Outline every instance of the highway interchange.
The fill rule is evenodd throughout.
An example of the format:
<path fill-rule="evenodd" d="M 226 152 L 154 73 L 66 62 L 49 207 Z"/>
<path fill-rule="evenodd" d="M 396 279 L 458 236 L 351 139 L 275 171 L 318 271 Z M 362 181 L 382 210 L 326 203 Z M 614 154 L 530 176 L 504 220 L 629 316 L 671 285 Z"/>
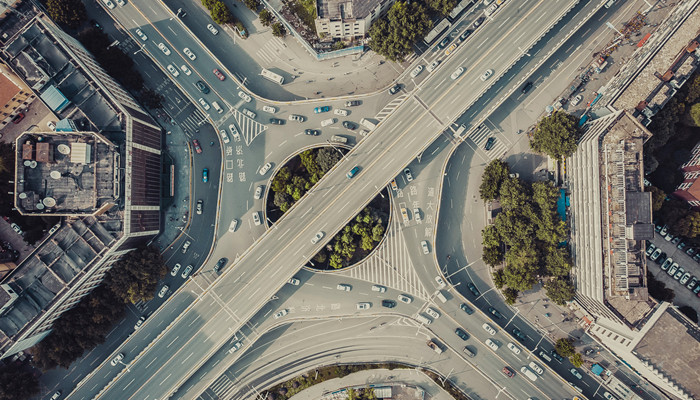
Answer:
<path fill-rule="evenodd" d="M 464 269 L 449 263 L 443 265 L 449 247 L 439 243 L 445 231 L 412 223 L 402 229 L 412 263 L 427 293 L 436 291 L 435 275 L 456 272 L 446 304 L 422 298 L 388 311 L 378 308 L 382 298 L 395 298 L 399 293 L 391 289 L 373 301 L 373 309 L 360 313 L 355 308 L 358 291 L 367 292 L 370 283 L 351 280 L 344 276 L 297 272 L 324 243 L 311 244 L 310 237 L 322 230 L 328 239 L 409 164 L 417 177 L 411 187 L 399 178 L 406 200 L 423 205 L 426 221 L 437 225 L 441 194 L 449 190 L 454 165 L 461 154 L 462 180 L 472 173 L 466 193 L 474 193 L 481 167 L 513 143 L 504 144 L 492 153 L 484 152 L 482 142 L 459 146 L 447 128 L 458 118 L 473 129 L 488 115 L 483 111 L 498 103 L 503 94 L 519 87 L 524 75 L 537 60 L 523 57 L 556 47 L 550 36 L 531 47 L 555 22 L 573 6 L 571 13 L 554 31 L 564 32 L 580 16 L 601 7 L 599 2 L 530 0 L 509 3 L 431 74 L 424 71 L 415 81 L 402 76 L 403 91 L 395 97 L 383 91 L 360 97 L 363 105 L 351 109 L 350 121 L 358 122 L 361 117 L 371 118 L 384 111 L 387 118 L 365 139 L 338 126 L 323 129 L 321 138 L 300 134 L 305 128 L 317 128 L 321 120 L 331 115 L 314 115 L 311 110 L 319 101 L 269 102 L 256 98 L 249 104 L 239 97 L 240 86 L 230 80 L 233 63 L 220 63 L 202 46 L 210 32 L 193 32 L 202 42 L 182 30 L 178 18 L 163 18 L 165 6 L 158 1 L 143 7 L 137 3 L 109 11 L 130 32 L 139 27 L 149 38 L 144 43 L 150 56 L 162 67 L 187 63 L 193 73 L 172 78 L 194 104 L 201 95 L 193 84 L 202 79 L 213 91 L 206 99 L 225 104 L 226 113 L 207 112 L 217 131 L 235 123 L 243 134 L 241 141 L 210 148 L 205 125 L 200 132 L 185 128 L 186 135 L 201 138 L 205 155 L 192 154 L 192 198 L 205 197 L 205 213 L 194 217 L 178 244 L 190 239 L 202 242 L 183 257 L 178 245 L 167 255 L 170 264 L 207 261 L 184 289 L 170 294 L 162 307 L 120 347 L 129 368 L 120 369 L 109 366 L 108 359 L 78 385 L 69 398 L 162 398 L 176 392 L 176 398 L 195 398 L 231 368 L 237 379 L 233 399 L 250 395 L 251 385 L 260 390 L 282 379 L 270 364 L 268 372 L 243 359 L 264 350 L 273 334 L 276 341 L 294 343 L 302 337 L 286 336 L 285 331 L 310 319 L 294 312 L 278 320 L 270 317 L 280 309 L 300 309 L 304 302 L 333 303 L 311 319 L 331 319 L 362 315 L 362 319 L 342 319 L 366 325 L 369 320 L 408 342 L 418 340 L 412 354 L 384 339 L 371 339 L 374 331 L 360 334 L 347 343 L 329 341 L 317 354 L 289 351 L 286 357 L 300 359 L 295 365 L 297 372 L 326 362 L 336 354 L 351 355 L 360 362 L 382 347 L 381 357 L 433 368 L 433 363 L 472 365 L 494 385 L 513 398 L 557 398 L 574 396 L 568 364 L 549 363 L 564 379 L 548 370 L 534 385 L 521 374 L 510 380 L 499 371 L 506 364 L 517 370 L 534 357 L 525 350 L 552 349 L 530 325 L 513 314 L 485 281 L 473 279 L 484 293 L 477 299 L 465 289 Z M 273 174 L 258 175 L 260 165 L 272 161 L 273 171 L 300 148 L 325 142 L 331 134 L 346 134 L 355 146 L 349 155 L 273 227 L 253 226 L 251 214 L 262 210 L 262 201 L 254 201 L 252 192 Z M 494 322 L 484 313 L 466 314 L 457 307 L 466 302 L 481 310 L 496 304 L 506 317 Z M 478 203 L 452 213 L 472 212 L 469 232 L 473 237 L 483 226 L 483 207 Z M 428 327 L 420 327 L 412 318 L 429 304 L 443 315 Z M 473 336 L 466 343 L 478 349 L 476 358 L 470 360 L 459 351 L 466 344 L 453 333 L 459 325 Z M 489 334 L 480 327 L 485 321 L 497 328 L 496 338 L 503 347 L 494 353 L 483 344 Z M 598 381 L 583 372 L 583 393 L 590 398 L 602 398 Z M 266 123 L 269 116 L 284 119 L 291 113 L 307 116 L 305 124 L 289 121 L 280 127 Z M 426 339 L 436 337 L 450 349 L 437 356 L 424 344 Z M 211 268 L 221 256 L 231 261 L 219 277 Z M 522 345 L 508 334 L 516 326 L 528 336 Z M 504 347 L 507 342 L 517 342 L 524 352 L 517 356 Z M 425 237 L 430 240 L 431 253 L 423 256 L 418 244 Z M 354 292 L 343 293 L 333 289 L 337 283 L 351 283 Z M 322 104 L 342 109 L 346 99 L 322 100 Z M 213 65 L 223 71 L 228 80 L 220 81 L 210 72 Z M 229 347 L 241 338 L 245 347 L 229 355 Z M 259 115 L 254 121 L 238 112 L 246 107 Z M 303 283 L 299 288 L 285 283 L 292 276 L 299 276 Z M 196 61 L 180 54 L 183 47 L 194 49 Z M 344 176 L 355 165 L 362 169 L 351 181 Z M 211 173 L 209 183 L 201 182 L 201 169 L 207 167 Z M 279 110 L 272 116 L 261 110 L 263 105 L 272 105 Z M 480 241 L 471 239 L 470 254 L 478 254 Z M 164 41 L 173 54 L 166 56 L 156 45 Z M 449 78 L 458 66 L 466 68 L 458 79 Z M 227 232 L 233 218 L 240 222 L 235 233 Z M 484 82 L 478 78 L 490 68 L 495 74 Z M 457 26 L 468 26 L 479 9 Z M 209 255 L 207 234 L 216 239 Z M 521 138 L 513 134 L 499 139 L 505 142 Z M 354 346 L 353 350 L 339 351 L 339 347 Z M 469 264 L 480 260 L 464 257 Z M 436 367 L 444 375 L 451 371 Z M 425 53 L 426 60 L 437 53 Z M 216 220 L 216 231 L 209 225 Z M 200 11 L 189 10 L 190 17 Z"/>

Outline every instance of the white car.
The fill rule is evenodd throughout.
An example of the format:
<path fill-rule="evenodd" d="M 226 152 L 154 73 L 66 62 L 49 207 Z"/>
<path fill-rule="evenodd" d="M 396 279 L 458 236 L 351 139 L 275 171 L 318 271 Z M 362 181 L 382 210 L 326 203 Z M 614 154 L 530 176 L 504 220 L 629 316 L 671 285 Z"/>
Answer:
<path fill-rule="evenodd" d="M 603 394 L 606 400 L 616 400 L 618 399 L 609 393 L 610 392 L 605 391 Z"/>
<path fill-rule="evenodd" d="M 438 60 L 434 60 L 427 68 L 428 72 L 431 72 L 435 70 L 439 64 L 441 62 Z"/>
<path fill-rule="evenodd" d="M 232 346 L 228 351 L 229 354 L 231 354 L 233 353 L 242 347 L 242 343 L 239 341 L 238 341 L 232 345 Z"/>
<path fill-rule="evenodd" d="M 577 106 L 583 99 L 583 95 L 579 94 L 580 95 L 575 96 L 573 100 L 571 101 L 571 105 L 573 106 Z"/>
<path fill-rule="evenodd" d="M 404 294 L 400 294 L 399 296 L 398 294 L 398 300 L 401 302 L 406 304 L 410 304 L 411 303 L 413 299 L 409 296 Z"/>
<path fill-rule="evenodd" d="M 230 124 L 228 127 L 234 139 L 234 141 L 239 142 L 241 139 L 240 133 L 238 131 L 235 126 L 236 125 Z"/>
<path fill-rule="evenodd" d="M 418 208 L 414 208 L 413 210 L 413 214 L 415 221 L 420 223 L 422 220 L 420 211 Z"/>
<path fill-rule="evenodd" d="M 482 326 L 483 329 L 491 335 L 495 335 L 496 334 L 496 330 L 490 325 L 488 323 L 484 323 Z"/>
<path fill-rule="evenodd" d="M 262 197 L 263 187 L 264 186 L 258 186 L 255 191 L 254 195 L 254 199 L 257 200 L 258 200 Z"/>
<path fill-rule="evenodd" d="M 230 143 L 230 139 L 225 129 L 221 129 L 219 132 L 221 137 L 222 137 L 223 142 L 226 144 Z"/>
<path fill-rule="evenodd" d="M 11 227 L 17 234 L 22 235 L 23 233 L 22 229 L 15 223 L 11 223 Z"/>
<path fill-rule="evenodd" d="M 276 114 L 277 110 L 275 107 L 267 105 L 264 105 L 262 108 L 263 111 L 274 114 L 275 112 Z"/>
<path fill-rule="evenodd" d="M 125 1 L 123 0 L 115 0 L 117 4 L 121 7 L 125 6 Z"/>
<path fill-rule="evenodd" d="M 168 64 L 166 68 L 174 77 L 178 77 L 180 73 L 179 72 L 172 64 Z"/>
<path fill-rule="evenodd" d="M 513 343 L 511 342 L 510 341 L 507 345 L 508 348 L 516 355 L 521 353 L 521 349 Z"/>
<path fill-rule="evenodd" d="M 464 68 L 460 66 L 451 74 L 451 79 L 453 80 L 455 80 L 464 73 Z"/>
<path fill-rule="evenodd" d="M 111 2 L 113 1 L 107 0 L 103 0 L 104 4 L 110 9 L 114 9 L 115 7 L 114 3 Z"/>
<path fill-rule="evenodd" d="M 158 48 L 162 50 L 162 52 L 166 55 L 170 55 L 171 53 L 170 49 L 161 42 L 157 44 Z"/>
<path fill-rule="evenodd" d="M 254 212 L 253 215 L 253 221 L 256 226 L 260 226 L 261 224 L 261 220 L 259 212 Z"/>
<path fill-rule="evenodd" d="M 423 70 L 423 66 L 421 65 L 419 65 L 415 68 L 414 68 L 410 74 L 411 77 L 414 78 L 418 76 Z"/>
<path fill-rule="evenodd" d="M 219 33 L 218 29 L 215 28 L 212 24 L 208 24 L 207 27 L 207 28 L 213 35 L 217 35 Z"/>
<path fill-rule="evenodd" d="M 245 101 L 245 102 L 250 103 L 252 99 L 251 96 L 246 93 L 242 91 L 239 91 L 238 94 L 239 97 Z"/>
<path fill-rule="evenodd" d="M 180 263 L 176 263 L 172 269 L 171 272 L 171 276 L 176 276 L 178 272 L 181 267 L 181 265 Z"/>
<path fill-rule="evenodd" d="M 305 121 L 305 117 L 300 115 L 294 114 L 290 114 L 287 118 L 291 121 L 296 121 L 300 123 L 302 123 Z"/>
<path fill-rule="evenodd" d="M 257 114 L 250 110 L 246 108 L 243 108 L 242 111 L 243 113 L 252 119 L 255 119 L 257 115 Z"/>
<path fill-rule="evenodd" d="M 382 293 L 386 292 L 386 288 L 385 286 L 377 285 L 373 285 L 371 288 L 371 290 L 377 292 Z"/>
<path fill-rule="evenodd" d="M 318 241 L 324 237 L 324 232 L 322 231 L 320 231 L 315 234 L 315 236 L 311 239 L 311 243 L 314 244 L 316 244 Z"/>
<path fill-rule="evenodd" d="M 430 252 L 428 244 L 428 242 L 424 240 L 422 242 L 421 240 L 421 245 L 423 253 L 424 254 L 429 254 Z"/>
<path fill-rule="evenodd" d="M 143 41 L 147 41 L 148 39 L 147 35 L 140 29 L 137 28 L 135 31 L 135 32 L 139 38 Z"/>
<path fill-rule="evenodd" d="M 272 166 L 270 162 L 266 162 L 260 169 L 259 172 L 260 175 L 264 175 L 269 171 Z"/>
<path fill-rule="evenodd" d="M 492 340 L 490 339 L 486 339 L 485 342 L 486 345 L 493 350 L 496 351 L 499 349 L 499 345 Z"/>
<path fill-rule="evenodd" d="M 201 106 L 206 110 L 208 111 L 210 108 L 210 107 L 209 103 L 204 100 L 203 98 L 199 98 L 198 101 Z"/>
<path fill-rule="evenodd" d="M 282 309 L 284 310 L 281 310 L 275 314 L 274 313 L 274 318 L 277 319 L 282 317 L 288 314 L 288 310 L 286 309 Z"/>
<path fill-rule="evenodd" d="M 159 292 L 158 295 L 159 298 L 163 298 L 167 293 L 169 289 L 169 287 L 168 285 L 164 285 Z"/>
<path fill-rule="evenodd" d="M 51 131 L 55 131 L 56 129 L 56 123 L 53 121 L 48 121 L 46 125 Z"/>
<path fill-rule="evenodd" d="M 360 310 L 366 310 L 371 308 L 371 303 L 367 302 L 359 302 L 361 303 L 357 303 L 357 309 Z"/>
<path fill-rule="evenodd" d="M 436 319 L 440 317 L 440 314 L 436 311 L 429 307 L 428 306 L 425 310 L 426 314 L 427 314 L 433 318 Z"/>
<path fill-rule="evenodd" d="M 322 121 L 321 122 L 321 126 L 324 127 L 334 124 L 336 121 L 337 123 L 337 119 L 333 118 L 328 118 L 330 119 L 326 119 Z"/>
<path fill-rule="evenodd" d="M 342 116 L 348 116 L 349 113 L 348 110 L 342 109 L 334 109 L 334 114 Z"/>
<path fill-rule="evenodd" d="M 542 375 L 544 372 L 543 368 L 534 362 L 530 362 L 529 365 L 530 368 L 540 375 Z"/>
<path fill-rule="evenodd" d="M 485 81 L 491 77 L 494 71 L 491 69 L 489 69 L 482 74 L 480 78 L 483 81 Z"/>
<path fill-rule="evenodd" d="M 193 61 L 196 59 L 196 55 L 188 48 L 184 48 L 183 51 L 188 57 L 189 58 Z"/>
<path fill-rule="evenodd" d="M 190 69 L 185 65 L 184 64 L 179 68 L 188 76 L 190 76 L 192 73 Z"/>
<path fill-rule="evenodd" d="M 293 277 L 288 280 L 288 283 L 295 286 L 299 286 L 300 284 L 300 280 L 297 278 Z"/>
<path fill-rule="evenodd" d="M 446 284 L 443 279 L 439 276 L 437 276 L 434 278 L 436 282 L 437 283 L 439 288 L 443 288 L 447 285 Z"/>
<path fill-rule="evenodd" d="M 112 366 L 116 366 L 124 357 L 124 355 L 123 353 L 119 353 L 112 359 L 110 363 Z"/>
<path fill-rule="evenodd" d="M 237 219 L 233 219 L 230 224 L 228 231 L 231 232 L 235 232 L 236 229 L 238 224 L 238 220 Z"/>
<path fill-rule="evenodd" d="M 338 284 L 336 288 L 338 289 L 336 290 L 346 291 L 348 292 L 352 290 L 352 286 L 351 286 L 347 284 Z"/>

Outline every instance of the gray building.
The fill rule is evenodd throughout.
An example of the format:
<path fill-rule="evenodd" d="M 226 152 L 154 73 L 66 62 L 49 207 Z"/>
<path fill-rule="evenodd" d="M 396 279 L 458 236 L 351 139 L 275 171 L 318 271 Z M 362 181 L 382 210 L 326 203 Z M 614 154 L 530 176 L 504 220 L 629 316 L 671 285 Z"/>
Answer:
<path fill-rule="evenodd" d="M 316 29 L 319 36 L 326 35 L 333 38 L 338 38 L 344 40 L 349 40 L 362 38 L 367 34 L 372 23 L 391 7 L 395 0 L 316 0 L 317 12 L 317 17 L 315 21 Z"/>
<path fill-rule="evenodd" d="M 55 227 L 37 249 L 0 283 L 0 357 L 6 357 L 33 346 L 49 333 L 55 320 L 74 306 L 103 280 L 106 272 L 126 253 L 148 242 L 160 231 L 161 165 L 161 129 L 121 86 L 103 70 L 80 43 L 65 33 L 43 14 L 39 14 L 6 41 L 1 53 L 3 59 L 57 116 L 56 132 L 29 131 L 17 138 L 15 201 L 17 209 L 25 215 L 58 215 L 64 217 L 61 226 Z"/>

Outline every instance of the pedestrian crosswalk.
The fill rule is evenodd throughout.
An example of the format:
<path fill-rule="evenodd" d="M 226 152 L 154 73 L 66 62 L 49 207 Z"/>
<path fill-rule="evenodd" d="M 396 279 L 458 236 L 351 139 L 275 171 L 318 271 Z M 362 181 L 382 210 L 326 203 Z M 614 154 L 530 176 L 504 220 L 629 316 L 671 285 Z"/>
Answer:
<path fill-rule="evenodd" d="M 256 56 L 262 61 L 262 64 L 279 64 L 275 61 L 279 58 L 279 55 L 283 53 L 286 47 L 284 43 L 280 38 L 275 37 L 270 40 L 264 45 L 256 52 Z"/>
<path fill-rule="evenodd" d="M 508 149 L 508 144 L 503 141 L 501 137 L 497 136 L 494 131 L 493 133 L 484 123 L 475 130 L 470 133 L 467 139 L 473 143 L 478 151 L 478 153 L 484 157 L 489 161 L 501 157 Z M 493 146 L 490 150 L 486 150 L 486 145 L 490 137 L 495 139 L 493 141 Z"/>
<path fill-rule="evenodd" d="M 367 281 L 396 289 L 419 298 L 427 299 L 429 296 L 420 281 L 416 273 L 406 246 L 406 241 L 403 237 L 402 224 L 398 218 L 392 218 L 383 243 L 366 259 L 358 265 L 340 273 L 349 277 Z"/>
<path fill-rule="evenodd" d="M 199 108 L 195 108 L 193 112 L 189 113 L 191 114 L 180 123 L 181 128 L 187 133 L 193 134 L 199 130 L 200 126 L 206 123 L 207 115 L 202 112 Z"/>
<path fill-rule="evenodd" d="M 236 389 L 236 385 L 230 379 L 226 374 L 223 374 L 213 382 L 208 388 L 220 399 L 224 399 L 228 397 Z"/>
<path fill-rule="evenodd" d="M 239 111 L 234 108 L 233 115 L 235 120 L 239 128 L 239 131 L 244 138 L 246 145 L 249 146 L 256 137 L 267 129 L 267 126 L 263 124 L 257 122 L 253 119 Z"/>
<path fill-rule="evenodd" d="M 388 115 L 396 109 L 409 95 L 405 93 L 402 93 L 397 97 L 386 105 L 374 118 L 381 121 L 388 117 Z"/>

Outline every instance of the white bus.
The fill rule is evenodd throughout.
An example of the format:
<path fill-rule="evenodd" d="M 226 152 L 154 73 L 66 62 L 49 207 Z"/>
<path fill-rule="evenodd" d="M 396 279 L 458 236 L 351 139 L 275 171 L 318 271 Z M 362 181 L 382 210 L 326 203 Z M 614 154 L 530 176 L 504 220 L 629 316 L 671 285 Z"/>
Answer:
<path fill-rule="evenodd" d="M 266 69 L 262 69 L 261 74 L 263 77 L 273 82 L 277 83 L 281 85 L 284 83 L 284 78 L 280 75 Z"/>

